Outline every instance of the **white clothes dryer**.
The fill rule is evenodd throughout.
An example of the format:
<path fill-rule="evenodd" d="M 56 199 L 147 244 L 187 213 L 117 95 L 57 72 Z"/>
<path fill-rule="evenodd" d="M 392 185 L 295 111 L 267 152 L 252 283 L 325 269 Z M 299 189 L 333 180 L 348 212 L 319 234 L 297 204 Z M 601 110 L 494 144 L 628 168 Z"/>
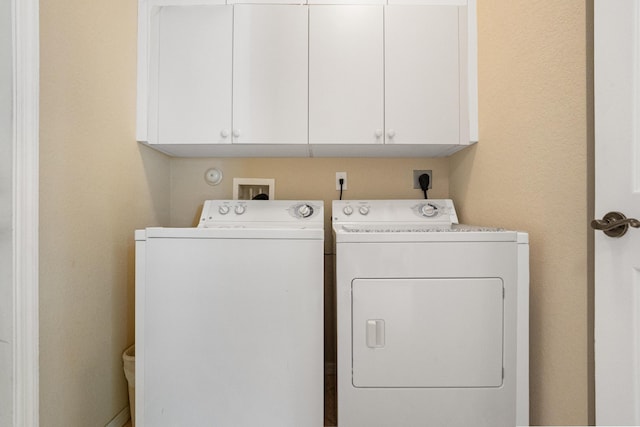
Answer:
<path fill-rule="evenodd" d="M 323 201 L 228 201 L 212 200 L 205 202 L 198 228 L 150 228 L 136 231 L 136 415 L 138 426 L 157 427 L 193 426 L 276 427 L 323 426 Z"/>
<path fill-rule="evenodd" d="M 527 233 L 459 225 L 452 200 L 394 200 L 346 201 L 333 201 L 332 219 L 336 245 L 338 420 L 339 427 L 409 427 L 440 426 L 509 427 L 528 424 L 528 237 Z"/>

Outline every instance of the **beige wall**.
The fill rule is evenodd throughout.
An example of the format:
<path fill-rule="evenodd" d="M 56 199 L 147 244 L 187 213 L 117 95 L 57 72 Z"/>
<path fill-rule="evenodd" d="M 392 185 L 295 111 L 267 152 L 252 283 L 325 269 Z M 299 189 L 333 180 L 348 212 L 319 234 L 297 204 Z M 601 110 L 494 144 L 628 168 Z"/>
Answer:
<path fill-rule="evenodd" d="M 40 264 L 40 426 L 104 426 L 128 404 L 126 382 L 123 375 L 121 353 L 134 339 L 133 230 L 150 224 L 165 225 L 169 222 L 169 158 L 135 143 L 136 1 L 126 0 L 41 0 L 40 5 L 41 23 Z"/>
<path fill-rule="evenodd" d="M 41 347 L 41 421 L 43 426 L 104 425 L 126 405 L 126 390 L 121 364 L 121 351 L 133 341 L 133 229 L 150 225 L 192 226 L 205 198 L 230 198 L 232 177 L 276 178 L 276 197 L 324 199 L 326 211 L 337 194 L 333 185 L 336 170 L 350 174 L 345 198 L 420 198 L 420 192 L 411 188 L 412 169 L 434 170 L 433 197 L 453 197 L 465 222 L 514 228 L 531 232 L 531 338 L 532 422 L 540 425 L 587 424 L 588 418 L 587 248 L 586 70 L 585 1 L 479 0 L 480 143 L 448 159 L 171 159 L 134 143 L 135 107 L 136 1 L 127 0 L 41 0 L 41 281 L 40 285 Z M 226 178 L 217 188 L 206 184 L 202 174 L 212 165 L 221 168 Z M 327 216 L 327 266 L 330 273 L 332 257 L 329 221 Z"/>
<path fill-rule="evenodd" d="M 500 225 L 530 232 L 531 264 L 531 420 L 534 425 L 586 425 L 589 420 L 588 396 L 589 378 L 588 364 L 587 245 L 587 77 L 586 2 L 582 0 L 546 1 L 517 0 L 499 1 L 479 1 L 478 9 L 479 33 L 480 143 L 452 157 L 450 165 L 450 191 L 465 222 L 487 225 Z"/>

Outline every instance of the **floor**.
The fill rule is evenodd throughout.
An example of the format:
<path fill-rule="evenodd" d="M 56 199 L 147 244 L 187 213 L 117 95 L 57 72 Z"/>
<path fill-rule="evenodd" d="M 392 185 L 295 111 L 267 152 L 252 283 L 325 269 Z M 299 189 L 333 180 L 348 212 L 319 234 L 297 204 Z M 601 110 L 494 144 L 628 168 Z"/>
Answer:
<path fill-rule="evenodd" d="M 328 427 L 337 426 L 336 403 L 336 375 L 325 375 L 325 391 L 324 414 L 324 425 Z M 131 421 L 130 421 L 122 427 L 132 427 Z"/>

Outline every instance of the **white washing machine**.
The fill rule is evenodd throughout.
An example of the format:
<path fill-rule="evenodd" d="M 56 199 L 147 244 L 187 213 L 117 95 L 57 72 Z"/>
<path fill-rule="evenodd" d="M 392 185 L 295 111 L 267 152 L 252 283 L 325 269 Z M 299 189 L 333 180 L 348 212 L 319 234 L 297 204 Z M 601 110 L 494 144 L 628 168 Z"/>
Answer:
<path fill-rule="evenodd" d="M 332 215 L 336 246 L 337 324 L 338 334 L 338 426 L 343 427 L 388 427 L 461 426 L 510 427 L 528 424 L 528 235 L 524 233 L 459 225 L 452 200 L 392 200 L 346 201 L 333 201 Z"/>
<path fill-rule="evenodd" d="M 212 201 L 205 202 L 199 228 L 148 228 L 136 232 L 136 424 L 145 427 L 205 426 L 236 427 L 317 427 L 323 425 L 323 204 L 319 201 Z"/>

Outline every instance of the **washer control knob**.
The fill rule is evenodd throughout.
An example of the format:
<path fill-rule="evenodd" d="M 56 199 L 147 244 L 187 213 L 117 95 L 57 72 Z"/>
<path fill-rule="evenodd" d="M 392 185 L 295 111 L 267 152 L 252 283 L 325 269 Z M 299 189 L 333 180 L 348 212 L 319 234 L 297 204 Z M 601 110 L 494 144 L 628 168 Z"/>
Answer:
<path fill-rule="evenodd" d="M 314 212 L 313 207 L 307 204 L 302 204 L 297 208 L 297 212 L 299 216 L 303 218 L 307 218 L 311 216 Z"/>
<path fill-rule="evenodd" d="M 226 215 L 229 211 L 229 207 L 226 205 L 221 205 L 220 207 L 219 205 L 218 212 L 222 215 Z"/>
<path fill-rule="evenodd" d="M 245 213 L 246 209 L 244 205 L 237 205 L 234 210 L 237 215 L 241 215 Z"/>
<path fill-rule="evenodd" d="M 438 213 L 438 207 L 430 203 L 421 206 L 420 211 L 421 214 L 426 217 L 433 217 L 437 215 Z"/>
<path fill-rule="evenodd" d="M 348 216 L 352 214 L 353 212 L 353 208 L 350 206 L 348 205 L 343 208 L 343 213 Z"/>
<path fill-rule="evenodd" d="M 368 214 L 370 209 L 369 208 L 368 206 L 360 206 L 359 209 L 360 214 L 365 215 L 367 215 Z"/>

